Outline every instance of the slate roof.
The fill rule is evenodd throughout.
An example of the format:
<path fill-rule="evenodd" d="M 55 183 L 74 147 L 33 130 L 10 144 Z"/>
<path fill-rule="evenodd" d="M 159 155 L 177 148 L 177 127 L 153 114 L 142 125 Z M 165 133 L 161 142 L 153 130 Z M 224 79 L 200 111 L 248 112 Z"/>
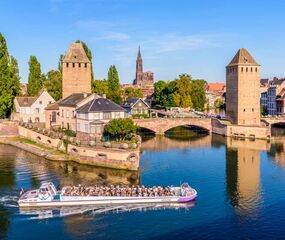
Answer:
<path fill-rule="evenodd" d="M 231 61 L 227 66 L 245 65 L 256 66 L 260 66 L 254 59 L 250 54 L 245 48 L 240 48 L 234 57 Z"/>
<path fill-rule="evenodd" d="M 76 110 L 79 113 L 100 112 L 120 112 L 125 111 L 125 109 L 113 102 L 105 98 L 97 98 L 93 100 L 84 105 Z"/>
<path fill-rule="evenodd" d="M 77 62 L 86 63 L 90 63 L 90 60 L 89 60 L 85 51 L 81 43 L 72 43 L 69 48 L 63 59 L 63 62 L 74 62 L 79 63 Z"/>
<path fill-rule="evenodd" d="M 31 107 L 32 104 L 36 101 L 38 97 L 15 97 L 15 99 L 18 103 L 20 107 Z"/>
<path fill-rule="evenodd" d="M 87 97 L 88 97 L 92 94 L 90 93 L 74 93 L 70 95 L 63 99 L 58 102 L 59 106 L 76 107 L 78 103 L 79 103 Z"/>
<path fill-rule="evenodd" d="M 47 106 L 45 109 L 46 110 L 59 110 L 59 106 L 58 102 L 54 102 L 56 103 L 52 103 L 48 105 Z"/>
<path fill-rule="evenodd" d="M 132 97 L 134 98 L 130 98 L 124 101 L 121 105 L 121 107 L 126 108 L 131 108 L 140 100 L 149 107 L 149 106 L 143 99 L 139 98 Z"/>

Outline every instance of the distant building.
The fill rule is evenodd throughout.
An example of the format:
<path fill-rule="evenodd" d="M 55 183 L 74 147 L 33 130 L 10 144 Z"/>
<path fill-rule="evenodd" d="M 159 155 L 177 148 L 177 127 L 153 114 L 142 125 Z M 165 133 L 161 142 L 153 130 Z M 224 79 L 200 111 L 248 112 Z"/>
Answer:
<path fill-rule="evenodd" d="M 282 89 L 278 94 L 276 97 L 276 111 L 277 115 L 284 115 L 285 113 L 285 89 Z"/>
<path fill-rule="evenodd" d="M 219 100 L 223 103 L 225 102 L 225 98 L 226 86 L 224 83 L 208 83 L 205 85 L 206 103 L 208 108 L 210 109 L 214 109 L 216 101 Z"/>
<path fill-rule="evenodd" d="M 226 67 L 226 84 L 227 88 L 226 97 L 226 116 L 233 124 L 240 125 L 253 125 L 260 126 L 260 66 L 254 59 L 246 49 L 240 48 L 230 63 Z"/>
<path fill-rule="evenodd" d="M 150 107 L 143 99 L 139 98 L 129 98 L 120 105 L 126 110 L 127 114 L 131 115 L 140 115 L 144 114 L 148 116 L 149 116 L 149 111 Z"/>
<path fill-rule="evenodd" d="M 104 128 L 105 124 L 109 122 L 112 119 L 121 118 L 125 118 L 125 109 L 113 102 L 103 97 L 99 97 L 92 100 L 87 103 L 76 109 L 76 118 L 77 122 L 76 127 L 76 131 L 79 136 L 80 134 L 82 138 L 91 134 L 95 136 L 96 135 L 102 135 Z"/>
<path fill-rule="evenodd" d="M 269 115 L 276 115 L 277 113 L 276 96 L 277 94 L 276 93 L 277 89 L 276 86 L 272 86 L 268 88 L 267 95 L 267 111 Z"/>
<path fill-rule="evenodd" d="M 154 75 L 152 71 L 143 72 L 143 60 L 142 60 L 140 48 L 139 47 L 136 63 L 136 76 L 134 82 L 133 80 L 133 85 L 138 87 L 142 88 L 142 89 L 144 96 L 149 96 L 153 94 L 154 90 L 153 83 L 154 85 Z"/>
<path fill-rule="evenodd" d="M 67 97 L 74 93 L 78 93 L 82 92 L 91 93 L 91 63 L 87 56 L 81 43 L 74 43 L 70 45 L 70 46 L 62 61 L 62 94 L 63 98 Z"/>
<path fill-rule="evenodd" d="M 39 122 L 44 123 L 45 121 L 45 109 L 48 105 L 49 104 L 56 102 L 55 101 L 47 91 L 44 90 L 40 92 L 38 96 L 34 97 L 15 97 L 14 102 L 15 107 L 15 111 L 12 115 L 12 119 L 21 121 L 26 122 Z"/>

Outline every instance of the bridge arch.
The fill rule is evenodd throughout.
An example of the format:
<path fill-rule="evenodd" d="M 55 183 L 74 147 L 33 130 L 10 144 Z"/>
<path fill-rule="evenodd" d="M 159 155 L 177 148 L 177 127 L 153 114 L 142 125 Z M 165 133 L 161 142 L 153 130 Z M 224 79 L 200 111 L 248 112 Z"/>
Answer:
<path fill-rule="evenodd" d="M 138 127 L 149 129 L 154 132 L 158 135 L 164 135 L 165 132 L 173 128 L 180 126 L 195 126 L 204 129 L 209 131 L 207 132 L 211 132 L 212 128 L 211 123 L 211 119 L 209 118 L 154 118 L 152 119 L 136 119 L 135 122 L 136 123 Z"/>

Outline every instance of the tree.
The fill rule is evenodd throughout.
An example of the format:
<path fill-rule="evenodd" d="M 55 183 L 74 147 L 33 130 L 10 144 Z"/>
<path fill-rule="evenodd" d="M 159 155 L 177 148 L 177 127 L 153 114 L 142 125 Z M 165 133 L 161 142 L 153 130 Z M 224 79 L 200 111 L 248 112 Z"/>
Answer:
<path fill-rule="evenodd" d="M 11 112 L 13 105 L 13 101 L 14 97 L 20 93 L 20 80 L 17 60 L 13 57 L 11 56 L 10 58 L 7 46 L 6 41 L 3 35 L 0 32 L 0 94 L 0 116 L 1 118 L 9 116 Z"/>
<path fill-rule="evenodd" d="M 141 88 L 127 87 L 125 89 L 124 87 L 123 93 L 124 99 L 135 98 L 143 98 L 143 93 Z"/>
<path fill-rule="evenodd" d="M 76 43 L 81 43 L 87 56 L 91 63 L 91 80 L 95 79 L 94 78 L 94 76 L 92 64 L 92 53 L 90 49 L 89 48 L 86 43 L 80 40 L 77 40 Z"/>
<path fill-rule="evenodd" d="M 173 99 L 176 105 L 176 106 L 184 108 L 192 107 L 191 92 L 191 76 L 187 74 L 181 74 L 178 79 L 174 80 L 176 81 L 175 93 L 174 91 Z"/>
<path fill-rule="evenodd" d="M 108 72 L 108 95 L 107 97 L 116 103 L 119 104 L 122 102 L 122 99 L 120 86 L 118 72 L 115 66 L 116 65 L 111 65 Z"/>
<path fill-rule="evenodd" d="M 132 119 L 130 118 L 121 118 L 117 119 L 112 119 L 109 123 L 105 125 L 104 129 L 104 133 L 121 141 L 126 139 L 126 137 L 132 134 L 136 133 L 137 128 Z"/>
<path fill-rule="evenodd" d="M 60 55 L 58 62 L 58 72 L 59 70 L 62 75 L 62 63 L 64 56 L 65 55 L 61 54 Z"/>
<path fill-rule="evenodd" d="M 60 71 L 58 70 L 50 70 L 47 74 L 47 79 L 44 83 L 44 86 L 49 93 L 56 101 L 62 98 L 62 75 Z"/>
<path fill-rule="evenodd" d="M 92 91 L 93 93 L 102 94 L 100 95 L 104 94 L 108 95 L 108 81 L 104 79 L 105 80 L 92 80 L 92 85 L 91 83 Z"/>
<path fill-rule="evenodd" d="M 206 81 L 204 80 L 193 80 L 191 83 L 191 99 L 193 104 L 193 108 L 196 110 L 200 111 L 204 111 L 206 98 L 205 93 L 205 87 Z"/>
<path fill-rule="evenodd" d="M 28 96 L 36 96 L 42 88 L 43 87 L 44 75 L 43 76 L 41 72 L 41 68 L 40 64 L 35 56 L 31 56 L 29 62 L 29 72 L 27 90 Z"/>

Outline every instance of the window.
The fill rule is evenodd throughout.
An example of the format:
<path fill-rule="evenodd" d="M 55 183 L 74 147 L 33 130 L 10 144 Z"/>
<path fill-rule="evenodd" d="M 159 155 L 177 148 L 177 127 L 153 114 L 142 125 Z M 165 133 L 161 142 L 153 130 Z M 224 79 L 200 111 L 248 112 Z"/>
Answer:
<path fill-rule="evenodd" d="M 85 124 L 85 132 L 88 132 L 88 124 Z"/>
<path fill-rule="evenodd" d="M 62 117 L 64 117 L 64 110 L 62 110 Z"/>
<path fill-rule="evenodd" d="M 87 68 L 87 63 L 85 63 L 85 68 Z"/>
<path fill-rule="evenodd" d="M 258 70 L 256 66 L 255 71 L 256 73 Z"/>
<path fill-rule="evenodd" d="M 252 112 L 254 112 L 254 108 L 252 108 Z"/>
<path fill-rule="evenodd" d="M 42 101 L 39 101 L 39 104 L 42 104 Z"/>
<path fill-rule="evenodd" d="M 248 67 L 246 67 L 246 72 L 248 72 Z"/>
<path fill-rule="evenodd" d="M 78 64 L 79 68 L 81 68 L 81 63 Z"/>
<path fill-rule="evenodd" d="M 103 119 L 111 119 L 111 113 L 110 113 L 106 112 L 108 113 L 103 113 Z"/>
<path fill-rule="evenodd" d="M 56 111 L 53 111 L 52 114 L 51 120 L 52 122 L 56 122 Z"/>
<path fill-rule="evenodd" d="M 241 67 L 241 72 L 243 72 L 243 67 Z"/>
<path fill-rule="evenodd" d="M 72 64 L 73 68 L 75 67 L 75 63 Z"/>
<path fill-rule="evenodd" d="M 66 67 L 68 68 L 69 64 L 70 63 L 66 63 Z"/>
<path fill-rule="evenodd" d="M 35 114 L 39 114 L 40 113 L 40 109 L 39 108 L 35 108 Z"/>
<path fill-rule="evenodd" d="M 69 111 L 67 109 L 66 113 L 66 117 L 69 118 Z"/>
<path fill-rule="evenodd" d="M 51 101 L 49 101 L 49 104 L 51 104 Z"/>
<path fill-rule="evenodd" d="M 253 68 L 251 66 L 251 72 L 253 72 Z"/>
<path fill-rule="evenodd" d="M 120 112 L 115 112 L 114 117 L 115 118 L 120 118 Z"/>
<path fill-rule="evenodd" d="M 243 112 L 247 111 L 245 110 L 247 109 L 243 109 Z"/>

